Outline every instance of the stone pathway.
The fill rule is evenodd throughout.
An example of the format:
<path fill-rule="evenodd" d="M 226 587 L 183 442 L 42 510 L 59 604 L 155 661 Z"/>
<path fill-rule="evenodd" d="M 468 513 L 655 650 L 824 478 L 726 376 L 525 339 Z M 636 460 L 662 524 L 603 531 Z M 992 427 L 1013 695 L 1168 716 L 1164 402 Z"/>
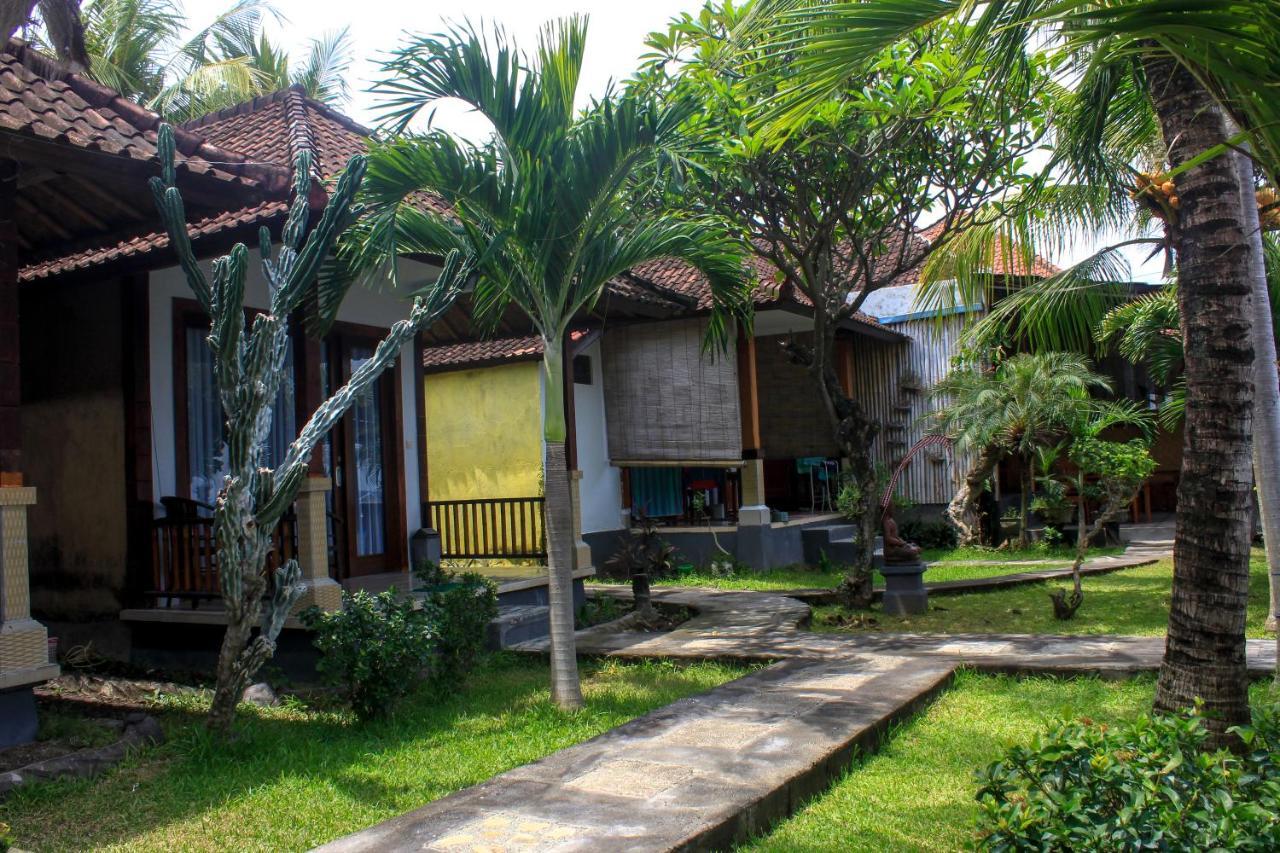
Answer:
<path fill-rule="evenodd" d="M 674 631 L 659 635 L 610 630 L 607 624 L 577 632 L 578 652 L 623 657 L 710 658 L 778 661 L 770 667 L 700 695 L 683 699 L 599 736 L 322 847 L 322 851 L 556 851 L 662 851 L 724 849 L 763 830 L 827 787 L 860 751 L 872 751 L 893 722 L 911 715 L 943 689 L 959 664 L 990 671 L 1125 674 L 1158 668 L 1163 649 L 1162 638 L 1093 636 L 872 634 L 846 635 L 808 633 L 810 606 L 786 594 L 689 588 L 655 588 L 654 599 L 695 609 L 696 615 Z M 1251 673 L 1262 674 L 1275 668 L 1275 643 L 1250 639 L 1247 654 Z M 1153 536 L 1113 563 L 1140 564 L 1165 555 L 1170 543 Z M 594 586 L 592 592 L 626 598 L 630 587 Z M 546 639 L 515 645 L 521 651 L 544 652 Z"/>
<path fill-rule="evenodd" d="M 873 750 L 892 723 L 913 713 L 946 685 L 955 667 L 951 662 L 879 654 L 846 656 L 836 661 L 786 661 L 698 696 L 683 699 L 599 736 L 439 800 L 410 813 L 319 848 L 330 853 L 358 851 L 644 851 L 725 849 L 763 830 L 830 785 L 859 753 Z"/>
<path fill-rule="evenodd" d="M 836 659 L 851 655 L 903 655 L 937 658 L 987 671 L 1119 675 L 1158 670 L 1165 643 L 1161 637 L 1126 637 L 1105 635 L 939 634 L 886 633 L 864 634 L 813 633 L 803 630 L 810 618 L 809 606 L 784 594 L 692 588 L 663 588 L 652 591 L 655 600 L 686 606 L 699 613 L 673 631 L 662 634 L 611 631 L 607 624 L 577 632 L 579 653 L 624 657 L 761 660 L 796 658 Z M 1275 669 L 1275 642 L 1269 640 L 1248 640 L 1248 665 L 1253 674 L 1267 674 Z M 591 592 L 630 598 L 630 588 L 593 584 Z M 546 639 L 517 645 L 519 651 L 546 652 Z"/>

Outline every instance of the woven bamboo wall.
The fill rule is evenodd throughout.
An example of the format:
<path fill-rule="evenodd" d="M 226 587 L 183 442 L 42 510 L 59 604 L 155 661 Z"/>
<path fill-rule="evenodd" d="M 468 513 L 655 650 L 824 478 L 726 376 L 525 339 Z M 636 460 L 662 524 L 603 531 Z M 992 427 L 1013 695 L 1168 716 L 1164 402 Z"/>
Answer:
<path fill-rule="evenodd" d="M 895 323 L 893 329 L 912 336 L 908 343 L 887 343 L 856 337 L 853 352 L 853 394 L 883 426 L 873 448 L 874 458 L 889 467 L 895 466 L 909 448 L 926 433 L 928 425 L 922 419 L 938 405 L 929 398 L 929 389 L 947 373 L 967 318 L 961 314 L 940 321 L 926 318 Z M 959 478 L 969 461 L 967 454 L 948 455 L 931 448 L 916 455 L 899 479 L 898 494 L 922 504 L 946 504 L 953 497 Z M 918 390 L 907 389 L 903 380 L 911 375 L 919 380 Z"/>
<path fill-rule="evenodd" d="M 761 336 L 756 339 L 758 381 L 760 401 L 761 438 L 765 459 L 838 456 L 838 450 L 824 405 L 812 377 L 806 368 L 792 362 L 782 346 L 793 338 L 806 345 L 811 345 L 812 333 L 799 333 L 795 335 Z"/>
<path fill-rule="evenodd" d="M 741 431 L 736 365 L 732 350 L 712 358 L 701 351 L 706 321 L 693 319 L 608 328 L 602 339 L 604 388 L 609 455 L 614 464 L 703 462 L 708 463 L 735 463 L 742 458 Z"/>

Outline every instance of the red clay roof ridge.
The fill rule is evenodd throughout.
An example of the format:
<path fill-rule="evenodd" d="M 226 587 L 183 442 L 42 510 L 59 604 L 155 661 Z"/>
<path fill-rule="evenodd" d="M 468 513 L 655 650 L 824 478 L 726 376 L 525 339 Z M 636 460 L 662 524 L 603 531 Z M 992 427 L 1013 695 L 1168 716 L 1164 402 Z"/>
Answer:
<path fill-rule="evenodd" d="M 246 101 L 216 110 L 184 123 L 183 128 L 193 130 L 238 116 L 257 112 L 270 104 L 286 100 L 291 95 L 297 95 L 307 107 L 317 111 L 355 133 L 371 138 L 374 134 L 372 130 L 347 116 L 331 106 L 306 95 L 304 87 L 300 84 L 293 84 L 287 87 L 258 96 Z"/>

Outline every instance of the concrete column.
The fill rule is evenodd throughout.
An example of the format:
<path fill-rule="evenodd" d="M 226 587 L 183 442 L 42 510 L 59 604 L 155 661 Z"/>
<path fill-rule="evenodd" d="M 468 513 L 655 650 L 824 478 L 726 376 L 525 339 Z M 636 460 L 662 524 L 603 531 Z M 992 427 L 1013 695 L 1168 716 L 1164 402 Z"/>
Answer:
<path fill-rule="evenodd" d="M 592 567 L 592 561 L 590 548 L 583 540 L 580 484 L 583 477 L 582 470 L 569 470 L 569 480 L 572 509 L 572 521 L 574 570 L 578 571 Z"/>
<path fill-rule="evenodd" d="M 35 503 L 36 493 L 33 487 L 0 487 L 0 749 L 34 740 L 37 727 L 36 705 L 31 690 L 32 685 L 57 677 L 61 671 L 57 665 L 49 663 L 46 628 L 30 617 L 27 530 L 26 517 L 27 507 Z"/>
<path fill-rule="evenodd" d="M 742 506 L 739 511 L 739 525 L 761 525 L 770 523 L 770 513 L 765 501 L 764 472 L 763 459 L 744 459 L 740 475 L 742 494 Z"/>
<path fill-rule="evenodd" d="M 305 590 L 295 607 L 295 612 L 314 605 L 328 612 L 342 608 L 341 587 L 329 574 L 328 534 L 325 497 L 332 485 L 328 477 L 311 475 L 302 485 L 295 503 L 298 529 L 299 564 L 301 569 Z"/>

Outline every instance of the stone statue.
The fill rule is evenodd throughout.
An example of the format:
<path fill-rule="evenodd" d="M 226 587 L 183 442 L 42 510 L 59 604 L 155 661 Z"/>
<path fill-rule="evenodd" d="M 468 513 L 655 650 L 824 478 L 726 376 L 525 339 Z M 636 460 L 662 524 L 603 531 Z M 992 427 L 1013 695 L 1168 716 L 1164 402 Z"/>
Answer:
<path fill-rule="evenodd" d="M 885 509 L 882 519 L 882 525 L 884 561 L 887 564 L 911 564 L 919 562 L 920 547 L 901 538 L 899 534 L 898 527 L 893 517 L 892 505 Z"/>

